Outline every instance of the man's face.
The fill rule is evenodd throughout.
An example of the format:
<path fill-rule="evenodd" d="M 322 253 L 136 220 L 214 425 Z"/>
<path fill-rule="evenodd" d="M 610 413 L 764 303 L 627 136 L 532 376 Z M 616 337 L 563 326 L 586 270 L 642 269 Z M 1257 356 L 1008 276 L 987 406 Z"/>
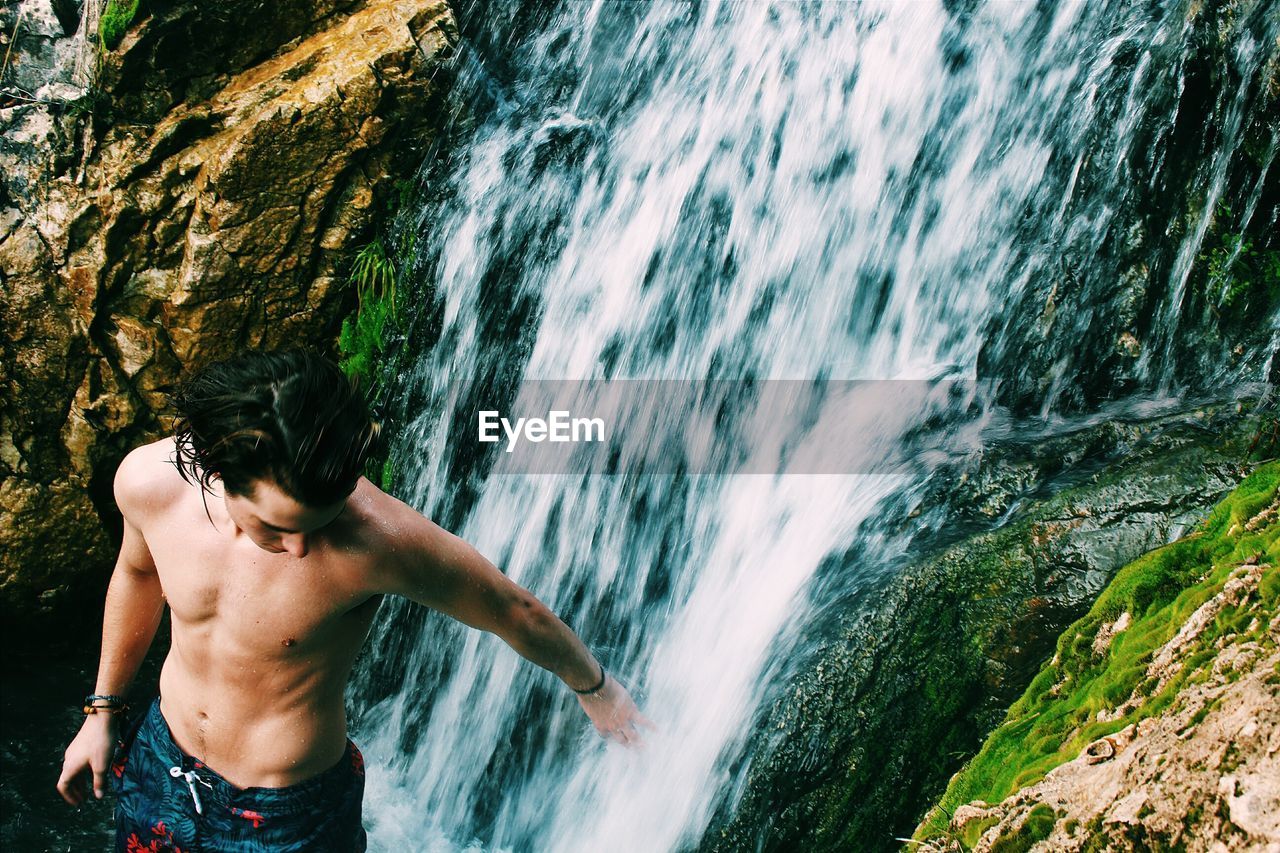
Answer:
<path fill-rule="evenodd" d="M 324 507 L 306 506 L 286 494 L 270 480 L 255 480 L 251 496 L 242 497 L 229 494 L 225 496 L 226 507 L 232 520 L 261 549 L 274 553 L 288 553 L 300 559 L 308 553 L 311 535 L 337 518 L 345 507 L 346 499 Z"/>

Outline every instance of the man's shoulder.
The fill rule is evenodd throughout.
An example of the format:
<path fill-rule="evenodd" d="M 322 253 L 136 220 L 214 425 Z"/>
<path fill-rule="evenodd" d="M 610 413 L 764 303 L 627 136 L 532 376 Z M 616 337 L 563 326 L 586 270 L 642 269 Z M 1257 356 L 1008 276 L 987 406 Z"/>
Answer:
<path fill-rule="evenodd" d="M 435 531 L 440 530 L 430 519 L 409 505 L 379 488 L 365 478 L 361 478 L 347 505 L 354 510 L 355 522 L 360 531 L 360 537 L 367 552 L 378 557 L 377 564 L 380 573 L 395 572 L 406 564 L 416 564 L 425 544 L 432 539 Z"/>
<path fill-rule="evenodd" d="M 394 547 L 397 541 L 406 531 L 429 522 L 424 516 L 402 501 L 378 487 L 365 477 L 361 477 L 349 500 L 348 506 L 353 509 L 363 532 L 385 546 Z"/>
<path fill-rule="evenodd" d="M 182 478 L 173 463 L 174 441 L 172 437 L 166 437 L 151 443 L 137 447 L 126 455 L 118 467 L 114 481 L 114 490 L 117 504 L 126 517 L 144 516 L 161 506 L 171 503 L 188 485 Z"/>

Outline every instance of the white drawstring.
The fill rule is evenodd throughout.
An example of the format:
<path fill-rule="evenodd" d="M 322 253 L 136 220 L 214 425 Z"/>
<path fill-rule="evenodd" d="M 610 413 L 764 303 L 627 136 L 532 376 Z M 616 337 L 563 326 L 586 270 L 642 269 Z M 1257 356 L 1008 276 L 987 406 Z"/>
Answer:
<path fill-rule="evenodd" d="M 201 778 L 194 770 L 190 771 L 183 771 L 178 765 L 170 768 L 170 775 L 175 778 L 183 778 L 186 783 L 194 803 L 196 811 L 198 815 L 203 815 L 203 807 L 195 783 L 199 782 L 212 790 L 212 784 Z"/>

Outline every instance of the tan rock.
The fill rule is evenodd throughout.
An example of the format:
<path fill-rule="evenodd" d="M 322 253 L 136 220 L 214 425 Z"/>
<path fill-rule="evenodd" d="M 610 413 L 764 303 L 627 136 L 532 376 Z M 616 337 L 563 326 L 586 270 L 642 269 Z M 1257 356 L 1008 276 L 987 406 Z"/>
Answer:
<path fill-rule="evenodd" d="M 1124 631 L 1129 625 L 1131 621 L 1131 614 L 1126 611 L 1119 616 L 1114 622 L 1103 625 L 1097 632 L 1092 645 L 1093 652 L 1100 656 L 1106 653 L 1113 638 Z"/>
<path fill-rule="evenodd" d="M 262 4 L 230 0 L 217 4 L 180 2 L 149 7 L 102 70 L 102 85 L 112 93 L 115 122 L 94 128 L 82 115 L 31 104 L 0 109 L 0 181 L 13 206 L 0 212 L 0 340 L 4 405 L 0 407 L 0 479 L 20 484 L 22 502 L 0 509 L 1 612 L 26 607 L 44 595 L 49 536 L 76 542 L 102 542 L 103 521 L 85 491 L 90 483 L 107 484 L 126 449 L 158 435 L 165 398 L 183 369 L 248 346 L 304 343 L 329 349 L 353 296 L 343 284 L 345 264 L 366 239 L 392 186 L 420 165 L 405 155 L 401 142 L 434 135 L 441 117 L 432 113 L 436 72 L 456 41 L 456 28 L 444 0 L 384 0 Z M 78 571 L 106 572 L 110 556 L 96 551 L 93 561 L 77 560 Z"/>
<path fill-rule="evenodd" d="M 1280 688 L 1273 677 L 1280 663 L 1280 651 L 1272 647 L 1242 676 L 1233 679 L 1221 674 L 1183 689 L 1173 710 L 1100 740 L 1074 760 L 1051 770 L 1040 782 L 1020 790 L 1000 804 L 982 807 L 981 818 L 999 817 L 998 821 L 983 833 L 974 850 L 988 850 L 1001 837 L 1013 833 L 1035 806 L 1044 802 L 1060 815 L 1050 836 L 1034 849 L 1072 852 L 1087 849 L 1143 850 L 1151 848 L 1133 845 L 1132 838 L 1193 851 L 1280 851 Z M 1108 754 L 1103 761 L 1092 760 L 1089 752 Z"/>
<path fill-rule="evenodd" d="M 1186 621 L 1175 635 L 1156 652 L 1147 670 L 1147 677 L 1157 679 L 1153 692 L 1158 692 L 1169 679 L 1182 667 L 1185 651 L 1191 647 L 1224 607 L 1237 605 L 1257 587 L 1262 575 L 1262 566 L 1255 564 L 1242 566 L 1236 570 L 1220 592 L 1202 604 Z"/>
<path fill-rule="evenodd" d="M 986 804 L 979 801 L 958 806 L 951 817 L 950 826 L 954 831 L 960 831 L 966 825 L 974 821 L 984 819 L 993 813 L 993 809 Z"/>
<path fill-rule="evenodd" d="M 8 560 L 0 561 L 0 597 L 23 600 L 25 607 L 7 615 L 6 633 L 11 643 L 26 626 L 52 619 L 68 605 L 83 605 L 86 595 L 101 595 L 113 556 L 108 539 L 83 483 L 72 480 L 44 484 L 12 476 L 0 482 L 0 503 L 11 522 L 0 527 L 0 552 L 39 553 L 44 559 L 20 565 Z M 67 530 L 84 532 L 82 536 L 64 535 Z"/>
<path fill-rule="evenodd" d="M 1231 822 L 1249 835 L 1280 843 L 1280 785 L 1277 781 L 1280 766 L 1272 762 L 1270 776 L 1264 776 L 1257 772 L 1223 776 L 1219 784 L 1219 791 L 1227 804 Z"/>

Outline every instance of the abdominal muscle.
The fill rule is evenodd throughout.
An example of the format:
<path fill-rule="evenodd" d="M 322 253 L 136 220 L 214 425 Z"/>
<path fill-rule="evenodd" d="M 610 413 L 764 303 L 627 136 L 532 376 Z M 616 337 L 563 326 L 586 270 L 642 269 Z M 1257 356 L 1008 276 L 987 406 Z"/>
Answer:
<path fill-rule="evenodd" d="M 346 746 L 346 720 L 343 693 L 356 649 L 326 649 L 306 648 L 265 655 L 261 648 L 248 648 L 206 625 L 186 626 L 174 618 L 173 642 L 160 676 L 161 711 L 179 748 L 237 787 L 288 787 L 323 772 L 340 761 Z"/>

